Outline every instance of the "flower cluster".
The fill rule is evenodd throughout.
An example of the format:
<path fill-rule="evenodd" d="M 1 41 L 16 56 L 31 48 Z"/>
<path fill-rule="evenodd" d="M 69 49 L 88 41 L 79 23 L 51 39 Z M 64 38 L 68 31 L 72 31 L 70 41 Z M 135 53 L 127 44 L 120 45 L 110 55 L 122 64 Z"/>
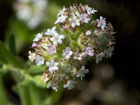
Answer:
<path fill-rule="evenodd" d="M 48 29 L 41 33 L 37 34 L 34 40 L 33 41 L 32 47 L 34 50 L 34 52 L 29 51 L 29 58 L 31 61 L 35 61 L 35 62 L 38 66 L 42 65 L 46 66 L 46 71 L 43 73 L 42 80 L 45 80 L 43 81 L 49 85 L 46 87 L 53 87 L 51 88 L 57 91 L 59 87 L 58 86 L 59 82 L 63 83 L 63 87 L 65 88 L 72 89 L 77 82 L 77 78 L 80 78 L 82 80 L 89 71 L 87 68 L 86 70 L 84 65 L 85 65 L 88 60 L 95 60 L 97 64 L 100 61 L 104 58 L 111 57 L 113 49 L 114 39 L 113 33 L 113 28 L 111 24 L 106 22 L 104 17 L 100 16 L 99 20 L 95 18 L 95 13 L 98 11 L 86 5 L 79 4 L 73 4 L 73 6 L 69 6 L 69 8 L 62 7 L 64 8 L 58 13 L 57 18 L 55 24 L 59 24 L 59 27 L 52 27 L 52 29 Z"/>
<path fill-rule="evenodd" d="M 14 8 L 16 11 L 17 18 L 20 20 L 23 20 L 27 25 L 30 29 L 35 29 L 42 21 L 45 16 L 45 13 L 47 4 L 47 0 L 17 0 L 14 4 Z"/>

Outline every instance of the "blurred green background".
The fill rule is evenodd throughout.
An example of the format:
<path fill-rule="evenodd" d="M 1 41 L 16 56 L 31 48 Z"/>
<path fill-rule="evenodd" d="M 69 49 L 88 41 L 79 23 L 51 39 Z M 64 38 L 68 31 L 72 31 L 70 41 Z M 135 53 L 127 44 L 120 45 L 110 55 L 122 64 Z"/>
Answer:
<path fill-rule="evenodd" d="M 15 0 L 0 0 L 0 39 L 4 44 L 5 47 L 9 50 L 9 40 L 15 40 L 16 50 L 12 53 L 16 53 L 21 62 L 25 62 L 28 61 L 28 52 L 32 43 L 32 41 L 37 33 L 41 32 L 45 29 L 53 27 L 55 22 L 58 11 L 62 9 L 64 5 L 66 7 L 75 2 L 79 3 L 86 4 L 98 10 L 97 17 L 101 16 L 106 17 L 106 20 L 111 22 L 117 34 L 115 34 L 116 40 L 115 48 L 113 56 L 109 59 L 105 59 L 101 62 L 99 64 L 95 64 L 95 61 L 90 62 L 85 66 L 91 71 L 86 76 L 84 80 L 81 81 L 77 84 L 75 89 L 69 91 L 60 89 L 58 92 L 55 92 L 50 89 L 41 88 L 32 83 L 31 83 L 26 87 L 22 87 L 19 91 L 15 84 L 18 82 L 13 79 L 11 72 L 7 72 L 7 68 L 0 63 L 1 71 L 4 69 L 5 72 L 0 72 L 0 105 L 140 105 L 140 86 L 139 84 L 140 56 L 140 10 L 139 1 L 135 0 L 124 1 L 120 0 L 45 0 L 46 5 L 40 9 L 42 10 L 37 14 L 33 14 L 34 17 L 39 15 L 39 13 L 42 13 L 41 16 L 38 24 L 31 28 L 29 24 L 30 21 L 17 17 L 18 8 L 21 4 Z M 26 0 L 20 0 L 23 1 L 28 1 Z M 28 4 L 32 7 L 33 9 L 32 5 Z M 12 47 L 12 42 L 10 44 Z"/>

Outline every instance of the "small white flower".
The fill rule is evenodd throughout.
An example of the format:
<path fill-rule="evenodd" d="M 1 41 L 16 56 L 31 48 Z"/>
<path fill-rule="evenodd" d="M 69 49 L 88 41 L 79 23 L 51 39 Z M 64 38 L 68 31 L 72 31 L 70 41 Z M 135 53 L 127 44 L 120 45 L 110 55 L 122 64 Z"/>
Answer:
<path fill-rule="evenodd" d="M 28 58 L 33 62 L 36 57 L 36 53 L 31 53 L 33 52 L 29 51 L 29 55 Z"/>
<path fill-rule="evenodd" d="M 47 88 L 53 87 L 52 88 L 53 90 L 58 91 L 58 86 L 53 82 L 49 84 L 48 83 Z"/>
<path fill-rule="evenodd" d="M 44 63 L 44 58 L 42 56 L 38 55 L 37 56 L 35 59 L 36 62 L 38 66 L 41 65 L 45 64 Z"/>
<path fill-rule="evenodd" d="M 105 17 L 104 19 L 101 15 L 100 18 L 101 19 L 97 19 L 96 18 L 97 24 L 98 22 L 97 27 L 101 27 L 101 28 L 103 31 L 106 26 L 106 24 Z"/>
<path fill-rule="evenodd" d="M 65 5 L 62 10 L 59 10 L 59 14 L 58 12 L 57 17 L 64 13 L 67 9 L 66 10 Z"/>
<path fill-rule="evenodd" d="M 86 33 L 86 35 L 91 35 L 91 31 L 89 29 Z"/>
<path fill-rule="evenodd" d="M 90 19 L 86 13 L 80 15 L 80 19 L 83 23 L 87 23 L 91 20 Z"/>
<path fill-rule="evenodd" d="M 65 37 L 64 35 L 55 34 L 50 40 L 54 42 L 53 43 L 55 46 L 57 43 L 62 44 L 62 39 L 66 38 Z"/>
<path fill-rule="evenodd" d="M 85 78 L 85 74 L 89 72 L 89 70 L 87 68 L 86 70 L 84 66 L 82 66 L 82 67 L 77 73 L 76 77 L 81 77 L 81 81 L 84 76 Z"/>
<path fill-rule="evenodd" d="M 34 42 L 39 41 L 42 36 L 42 33 L 39 33 L 35 36 L 37 37 L 33 40 Z"/>
<path fill-rule="evenodd" d="M 46 35 L 52 35 L 52 36 L 58 32 L 55 31 L 56 27 L 55 26 L 51 29 L 47 29 L 47 32 L 43 33 Z"/>
<path fill-rule="evenodd" d="M 98 34 L 102 31 L 95 29 L 93 33 L 94 34 L 98 36 Z"/>
<path fill-rule="evenodd" d="M 58 86 L 52 86 L 52 89 L 56 91 L 58 91 Z"/>
<path fill-rule="evenodd" d="M 67 59 L 69 59 L 73 52 L 72 52 L 70 47 L 67 47 L 67 48 L 63 50 L 63 52 L 62 56 L 66 58 Z"/>
<path fill-rule="evenodd" d="M 51 83 L 47 85 L 47 88 L 49 88 L 53 85 Z"/>
<path fill-rule="evenodd" d="M 44 83 L 47 83 L 50 79 L 47 73 L 45 72 L 44 71 L 42 78 L 41 76 L 41 80 L 44 80 Z"/>
<path fill-rule="evenodd" d="M 63 15 L 59 17 L 58 17 L 55 23 L 55 24 L 59 23 L 63 23 L 66 19 L 68 16 L 63 16 Z"/>
<path fill-rule="evenodd" d="M 75 54 L 74 52 L 74 59 L 76 59 L 84 62 L 85 58 L 84 60 L 84 52 L 78 53 L 80 52 L 76 52 Z"/>
<path fill-rule="evenodd" d="M 87 12 L 90 16 L 92 14 L 96 14 L 94 13 L 98 11 L 96 10 L 93 8 L 93 9 L 87 6 L 86 7 Z"/>
<path fill-rule="evenodd" d="M 68 80 L 67 82 L 68 83 L 63 86 L 64 88 L 68 88 L 68 90 L 69 90 L 74 88 L 74 84 L 78 83 L 76 82 L 75 81 L 71 79 L 72 80 Z"/>
<path fill-rule="evenodd" d="M 46 64 L 49 68 L 50 73 L 51 72 L 55 72 L 53 71 L 58 70 L 58 69 L 57 65 L 60 64 L 58 62 L 54 62 L 54 60 L 51 60 L 51 62 L 46 62 Z"/>
<path fill-rule="evenodd" d="M 78 17 L 74 15 L 73 18 L 69 18 L 69 22 L 70 22 L 72 27 L 74 28 L 76 26 L 80 26 L 80 19 L 76 18 Z"/>
<path fill-rule="evenodd" d="M 96 63 L 100 63 L 98 62 L 101 61 L 104 56 L 105 58 L 105 54 L 103 52 L 97 55 L 96 56 Z"/>

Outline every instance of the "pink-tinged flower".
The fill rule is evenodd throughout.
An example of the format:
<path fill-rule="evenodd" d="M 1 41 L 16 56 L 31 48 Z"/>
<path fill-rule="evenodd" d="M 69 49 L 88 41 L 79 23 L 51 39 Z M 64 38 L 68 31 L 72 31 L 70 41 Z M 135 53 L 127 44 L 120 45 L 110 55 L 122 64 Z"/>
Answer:
<path fill-rule="evenodd" d="M 58 70 L 58 69 L 57 65 L 60 64 L 58 62 L 54 62 L 54 60 L 51 60 L 51 62 L 46 62 L 46 64 L 49 68 L 50 73 L 51 72 L 55 72 L 53 71 Z"/>
<path fill-rule="evenodd" d="M 84 52 L 85 50 L 84 56 L 90 55 L 88 56 L 94 56 L 94 52 L 93 54 L 94 51 L 92 47 L 86 47 L 88 48 L 84 48 Z"/>
<path fill-rule="evenodd" d="M 37 45 L 38 44 L 34 43 L 32 44 L 32 48 L 36 47 Z"/>
<path fill-rule="evenodd" d="M 80 52 L 76 52 L 75 54 L 74 52 L 74 59 L 80 60 L 81 62 L 85 62 L 86 58 L 85 60 L 84 52 L 78 53 Z"/>
<path fill-rule="evenodd" d="M 44 58 L 42 56 L 38 55 L 37 56 L 35 59 L 37 65 L 40 66 L 38 65 L 43 65 L 44 63 Z"/>
<path fill-rule="evenodd" d="M 105 17 L 104 19 L 101 15 L 100 18 L 101 19 L 97 19 L 96 18 L 97 24 L 98 22 L 97 27 L 101 27 L 101 28 L 103 31 L 106 26 L 106 24 Z"/>
<path fill-rule="evenodd" d="M 84 76 L 85 78 L 85 74 L 89 72 L 89 70 L 87 68 L 86 70 L 84 66 L 82 66 L 82 67 L 77 73 L 76 77 L 81 77 L 81 81 Z"/>
<path fill-rule="evenodd" d="M 67 47 L 67 48 L 63 50 L 63 52 L 62 56 L 66 58 L 67 59 L 69 59 L 73 52 L 72 52 L 70 47 Z"/>
<path fill-rule="evenodd" d="M 47 51 L 50 52 L 51 56 L 53 53 L 56 53 L 56 46 L 54 45 L 48 45 L 47 48 L 48 46 Z"/>
<path fill-rule="evenodd" d="M 91 20 L 90 19 L 86 13 L 80 15 L 80 19 L 83 23 L 87 23 Z"/>

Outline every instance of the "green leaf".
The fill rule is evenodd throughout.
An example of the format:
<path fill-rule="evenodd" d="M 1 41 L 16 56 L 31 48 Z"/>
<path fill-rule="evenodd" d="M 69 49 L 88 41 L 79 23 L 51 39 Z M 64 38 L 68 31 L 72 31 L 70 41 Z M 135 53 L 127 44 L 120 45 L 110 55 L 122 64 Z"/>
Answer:
<path fill-rule="evenodd" d="M 2 76 L 6 74 L 7 73 L 9 69 L 8 69 L 7 65 L 2 65 L 2 67 L 0 69 L 0 75 L 2 75 Z"/>
<path fill-rule="evenodd" d="M 16 55 L 16 48 L 15 43 L 15 39 L 14 35 L 11 35 L 9 39 L 9 49 L 13 55 Z"/>
<path fill-rule="evenodd" d="M 57 91 L 52 91 L 51 97 L 52 95 L 53 104 L 56 105 L 58 104 L 62 95 L 63 90 L 63 86 L 58 86 L 60 87 L 58 91 L 56 92 Z"/>
<path fill-rule="evenodd" d="M 38 76 L 34 76 L 31 80 L 37 87 L 46 88 L 49 83 L 47 84 L 43 82 L 45 81 L 41 80 L 41 75 L 36 75 Z"/>
<path fill-rule="evenodd" d="M 44 105 L 43 102 L 47 97 L 48 99 L 48 93 L 46 89 L 39 88 L 33 84 L 31 83 L 29 87 L 30 92 L 30 96 L 32 103 L 32 105 Z M 51 104 L 44 104 L 47 105 L 53 105 Z M 45 94 L 44 95 L 44 93 L 45 93 Z"/>
<path fill-rule="evenodd" d="M 18 88 L 23 87 L 27 87 L 29 85 L 31 81 L 27 78 L 25 79 L 17 85 Z"/>
<path fill-rule="evenodd" d="M 0 64 L 8 64 L 8 61 L 3 57 L 5 56 L 0 56 Z M 0 52 L 0 54 L 1 54 L 1 53 Z"/>
<path fill-rule="evenodd" d="M 24 68 L 22 66 L 12 54 L 6 49 L 1 41 L 0 42 L 0 63 L 5 64 L 10 64 L 15 67 L 18 68 Z"/>
<path fill-rule="evenodd" d="M 19 90 L 19 94 L 21 102 L 22 105 L 32 105 L 32 103 L 30 97 L 30 92 L 28 87 L 24 88 L 26 87 L 20 87 Z"/>
<path fill-rule="evenodd" d="M 33 83 L 38 87 L 42 88 L 46 88 L 48 84 L 44 83 L 43 79 L 42 81 L 41 78 L 42 75 L 38 75 L 34 76 L 29 75 L 27 76 L 26 76 L 24 80 L 18 84 L 18 88 L 24 87 L 28 87 L 31 83 L 32 82 Z M 49 81 L 49 83 L 50 83 L 50 82 Z"/>
<path fill-rule="evenodd" d="M 29 73 L 33 75 L 35 75 L 42 74 L 45 70 L 46 72 L 46 66 L 44 64 L 43 66 L 41 65 L 42 66 L 32 65 L 29 70 Z"/>
<path fill-rule="evenodd" d="M 8 100 L 6 96 L 5 90 L 3 85 L 2 76 L 0 74 L 0 105 L 6 105 L 8 101 Z"/>

